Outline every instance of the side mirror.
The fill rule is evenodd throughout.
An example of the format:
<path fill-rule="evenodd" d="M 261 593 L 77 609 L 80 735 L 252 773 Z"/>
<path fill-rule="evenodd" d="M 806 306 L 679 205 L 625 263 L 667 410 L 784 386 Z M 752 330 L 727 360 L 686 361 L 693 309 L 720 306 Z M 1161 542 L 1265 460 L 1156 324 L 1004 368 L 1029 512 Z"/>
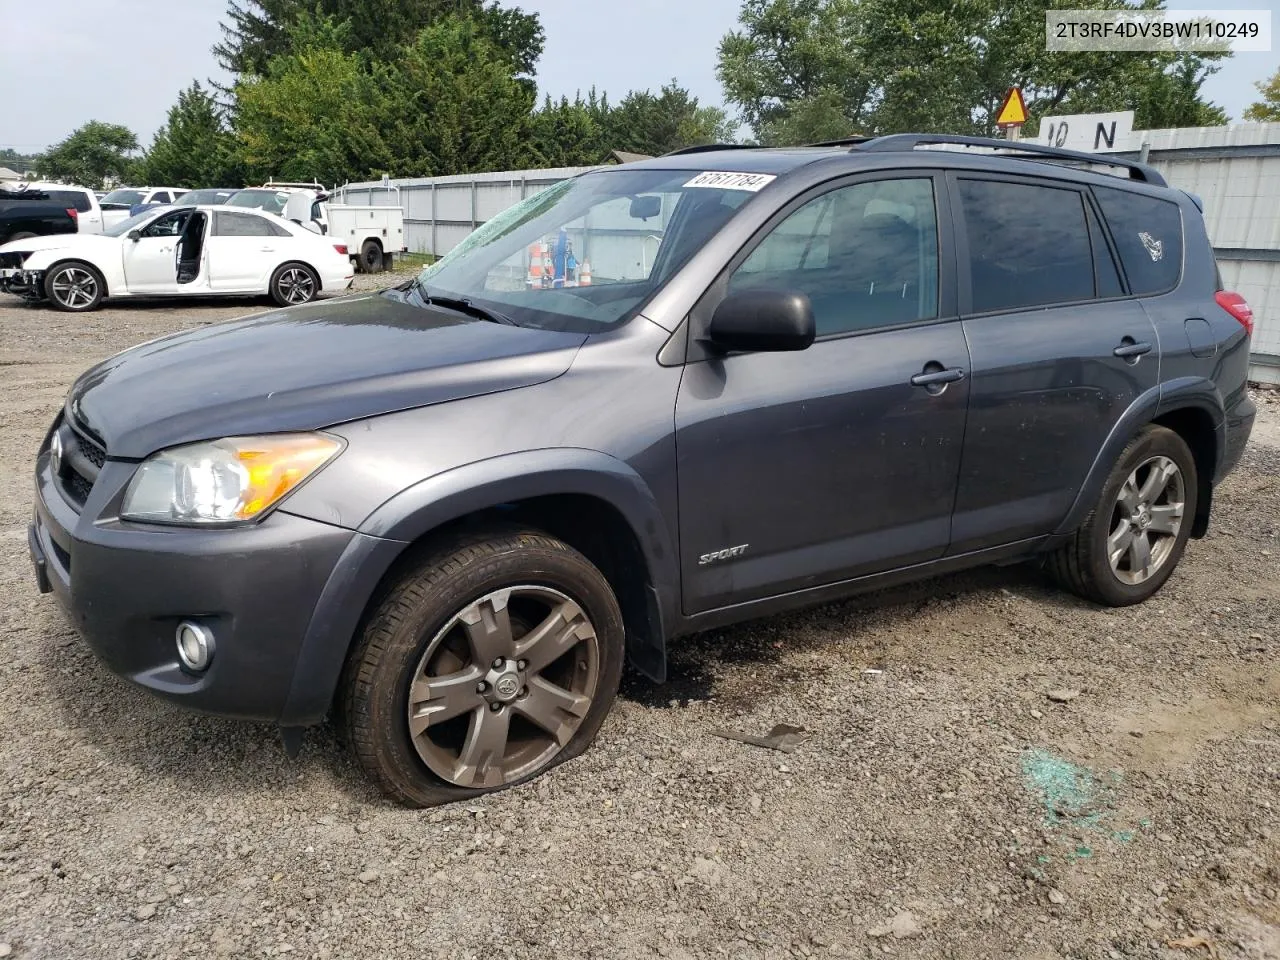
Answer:
<path fill-rule="evenodd" d="M 141 231 L 138 229 L 132 229 L 127 235 L 129 239 L 135 242 L 139 241 L 141 237 Z"/>
<path fill-rule="evenodd" d="M 725 351 L 793 351 L 806 349 L 815 339 L 815 324 L 811 302 L 805 294 L 794 291 L 758 289 L 731 294 L 718 305 L 711 319 L 709 337 L 711 343 Z"/>
<path fill-rule="evenodd" d="M 648 220 L 652 217 L 660 215 L 662 207 L 662 197 L 654 194 L 648 195 L 638 195 L 631 198 L 629 209 L 629 216 L 634 219 Z"/>

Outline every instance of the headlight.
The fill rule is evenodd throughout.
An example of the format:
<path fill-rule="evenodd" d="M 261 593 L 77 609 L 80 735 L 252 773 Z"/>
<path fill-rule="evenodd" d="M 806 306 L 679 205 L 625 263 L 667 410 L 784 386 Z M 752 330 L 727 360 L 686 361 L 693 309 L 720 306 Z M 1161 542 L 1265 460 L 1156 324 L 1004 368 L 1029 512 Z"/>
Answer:
<path fill-rule="evenodd" d="M 121 516 L 126 519 L 149 522 L 184 524 L 225 524 L 252 520 L 279 501 L 341 451 L 342 443 L 334 438 L 314 433 L 229 438 L 172 448 L 157 453 L 144 462 L 131 481 L 125 495 Z"/>

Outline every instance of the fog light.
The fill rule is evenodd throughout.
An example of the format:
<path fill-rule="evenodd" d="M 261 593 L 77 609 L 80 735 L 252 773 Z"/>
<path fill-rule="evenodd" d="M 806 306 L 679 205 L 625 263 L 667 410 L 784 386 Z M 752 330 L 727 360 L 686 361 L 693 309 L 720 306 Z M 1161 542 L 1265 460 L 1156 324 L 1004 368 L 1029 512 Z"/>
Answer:
<path fill-rule="evenodd" d="M 207 669 L 213 656 L 213 638 L 211 632 L 205 627 L 196 623 L 185 621 L 179 624 L 176 633 L 176 641 L 179 658 L 183 666 L 190 671 L 198 673 Z"/>

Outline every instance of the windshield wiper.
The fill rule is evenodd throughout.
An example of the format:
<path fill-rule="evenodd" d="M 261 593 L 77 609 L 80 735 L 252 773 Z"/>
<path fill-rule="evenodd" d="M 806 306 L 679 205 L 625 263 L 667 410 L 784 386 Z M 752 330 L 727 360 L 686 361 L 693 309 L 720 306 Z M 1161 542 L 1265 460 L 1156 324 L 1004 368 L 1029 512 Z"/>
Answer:
<path fill-rule="evenodd" d="M 418 285 L 419 294 L 427 305 L 436 305 L 455 310 L 489 321 L 506 325 L 519 326 L 514 320 L 503 314 L 475 303 L 470 298 L 462 298 L 446 297 L 428 293 L 425 289 Z"/>

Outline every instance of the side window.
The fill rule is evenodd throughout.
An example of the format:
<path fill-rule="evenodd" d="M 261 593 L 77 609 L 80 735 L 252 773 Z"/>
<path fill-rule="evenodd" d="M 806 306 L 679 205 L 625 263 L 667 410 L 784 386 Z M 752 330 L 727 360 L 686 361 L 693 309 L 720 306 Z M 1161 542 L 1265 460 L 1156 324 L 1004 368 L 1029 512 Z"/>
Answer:
<path fill-rule="evenodd" d="M 181 234 L 190 214 L 189 210 L 185 210 L 163 216 L 153 222 L 142 231 L 142 237 L 172 237 Z"/>
<path fill-rule="evenodd" d="M 172 199 L 169 193 L 165 191 L 159 191 L 154 193 L 150 202 L 165 204 L 169 203 Z"/>
<path fill-rule="evenodd" d="M 866 182 L 839 188 L 808 201 L 776 226 L 756 247 L 728 280 L 731 293 L 756 286 L 805 292 L 813 304 L 817 334 L 822 336 L 934 318 L 938 315 L 938 231 L 932 179 L 914 178 Z"/>
<path fill-rule="evenodd" d="M 253 236 L 257 237 L 278 235 L 272 231 L 274 226 L 263 218 L 254 215 L 221 211 L 216 211 L 215 215 L 214 228 L 214 236 L 230 237 L 235 236 Z"/>
<path fill-rule="evenodd" d="M 1094 264 L 1082 195 L 1076 190 L 1022 183 L 961 179 L 958 186 L 965 219 L 974 312 L 984 312 L 1092 299 L 1095 295 Z"/>
<path fill-rule="evenodd" d="M 1094 191 L 1113 236 L 1132 294 L 1152 295 L 1171 291 L 1179 281 L 1183 257 L 1183 231 L 1180 208 L 1174 203 L 1127 190 L 1095 186 Z"/>

